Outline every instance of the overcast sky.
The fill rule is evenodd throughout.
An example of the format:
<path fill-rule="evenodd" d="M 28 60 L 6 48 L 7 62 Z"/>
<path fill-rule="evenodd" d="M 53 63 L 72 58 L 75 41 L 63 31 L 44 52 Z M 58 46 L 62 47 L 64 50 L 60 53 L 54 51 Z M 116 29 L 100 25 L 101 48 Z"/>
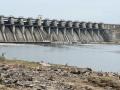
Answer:
<path fill-rule="evenodd" d="M 45 18 L 56 19 L 75 20 L 84 21 L 101 22 L 108 23 L 113 23 L 120 24 L 120 0 L 0 0 L 0 15 L 4 15 L 7 16 L 12 15 L 18 17 L 18 16 L 31 17 L 38 17 L 36 16 L 41 15 Z"/>

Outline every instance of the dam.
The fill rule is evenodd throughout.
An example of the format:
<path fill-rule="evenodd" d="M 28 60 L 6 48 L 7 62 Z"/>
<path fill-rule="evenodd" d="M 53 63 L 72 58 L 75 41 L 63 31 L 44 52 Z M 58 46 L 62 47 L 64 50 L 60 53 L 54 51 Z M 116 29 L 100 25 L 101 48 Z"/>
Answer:
<path fill-rule="evenodd" d="M 31 18 L 26 18 L 20 17 L 16 18 L 12 16 L 10 17 L 0 16 L 0 43 L 33 43 L 37 44 L 38 43 L 61 43 L 63 44 L 68 43 L 72 44 L 73 43 L 92 43 L 111 42 L 119 42 L 120 40 L 120 25 L 114 24 L 108 24 L 92 22 L 73 21 L 57 20 L 52 20 L 39 18 L 35 19 Z"/>

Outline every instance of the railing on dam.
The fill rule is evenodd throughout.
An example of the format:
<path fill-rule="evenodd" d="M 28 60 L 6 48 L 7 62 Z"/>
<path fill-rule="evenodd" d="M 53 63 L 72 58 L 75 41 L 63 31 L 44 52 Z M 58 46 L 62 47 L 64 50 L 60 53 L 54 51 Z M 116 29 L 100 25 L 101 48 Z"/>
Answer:
<path fill-rule="evenodd" d="M 22 43 L 39 43 L 43 42 L 48 43 L 52 42 L 63 43 L 71 43 L 76 42 L 81 43 L 98 42 L 106 42 L 110 41 L 112 37 L 111 36 L 112 33 L 111 32 L 112 29 L 120 28 L 120 25 L 114 25 L 99 23 L 84 22 L 72 21 L 56 20 L 52 20 L 44 19 L 44 20 L 40 18 L 36 19 L 30 18 L 25 18 L 21 17 L 17 18 L 13 17 L 8 17 L 0 16 L 0 42 L 5 42 Z"/>

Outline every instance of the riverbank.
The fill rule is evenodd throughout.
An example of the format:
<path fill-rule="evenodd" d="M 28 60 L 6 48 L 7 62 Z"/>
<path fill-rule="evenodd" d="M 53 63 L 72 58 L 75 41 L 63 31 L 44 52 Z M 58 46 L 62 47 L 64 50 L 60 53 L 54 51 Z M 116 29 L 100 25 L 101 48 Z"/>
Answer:
<path fill-rule="evenodd" d="M 120 45 L 120 41 L 116 41 L 102 42 L 59 42 L 55 41 L 57 42 L 25 42 L 27 43 L 23 42 L 16 42 L 18 43 L 14 42 L 0 42 L 0 45 L 4 45 L 2 46 L 7 45 L 13 45 L 11 46 L 16 45 L 14 46 L 19 45 L 17 46 L 22 45 L 40 45 L 47 46 L 54 45 L 52 46 L 59 45 L 71 45 L 69 46 L 74 45 L 84 45 L 89 44 L 87 45 L 92 44 L 103 44 L 112 45 L 110 44 L 115 45 Z"/>
<path fill-rule="evenodd" d="M 96 72 L 89 68 L 80 68 L 73 66 L 64 65 L 50 64 L 42 62 L 32 62 L 17 60 L 7 60 L 6 58 L 2 57 L 0 57 L 0 90 L 120 90 L 120 75 L 116 73 L 102 72 Z"/>

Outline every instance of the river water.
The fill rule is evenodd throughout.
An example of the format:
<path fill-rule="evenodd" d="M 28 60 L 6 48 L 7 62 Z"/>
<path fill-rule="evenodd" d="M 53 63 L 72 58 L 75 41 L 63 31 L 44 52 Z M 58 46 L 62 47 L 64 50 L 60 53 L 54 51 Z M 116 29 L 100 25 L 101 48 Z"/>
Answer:
<path fill-rule="evenodd" d="M 57 46 L 49 45 L 33 45 L 15 44 L 0 44 L 0 54 L 4 53 L 7 58 L 14 59 L 18 59 L 34 61 L 42 61 L 51 63 L 62 64 L 66 64 L 81 67 L 88 67 L 98 71 L 118 72 L 120 72 L 120 45 L 116 45 L 98 44 L 94 44 L 76 45 L 72 46 L 62 45 Z"/>

